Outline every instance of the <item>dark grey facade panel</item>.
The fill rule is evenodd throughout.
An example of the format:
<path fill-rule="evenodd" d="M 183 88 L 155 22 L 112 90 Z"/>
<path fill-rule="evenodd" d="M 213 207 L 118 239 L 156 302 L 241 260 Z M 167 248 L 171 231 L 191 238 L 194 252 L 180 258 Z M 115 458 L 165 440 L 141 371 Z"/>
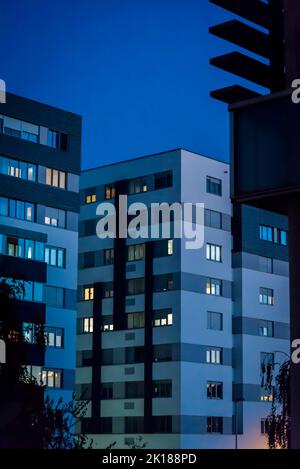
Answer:
<path fill-rule="evenodd" d="M 43 262 L 36 261 L 31 259 L 31 260 L 10 256 L 0 254 L 0 275 L 9 278 L 16 278 L 28 281 L 33 281 L 42 283 L 46 283 L 47 273 L 47 265 Z"/>

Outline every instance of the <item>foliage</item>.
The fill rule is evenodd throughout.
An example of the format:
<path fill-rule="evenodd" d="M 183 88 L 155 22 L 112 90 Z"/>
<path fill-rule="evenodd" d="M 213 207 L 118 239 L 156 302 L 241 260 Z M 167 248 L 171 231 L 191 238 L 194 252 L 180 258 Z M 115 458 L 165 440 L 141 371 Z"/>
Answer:
<path fill-rule="evenodd" d="M 142 449 L 146 448 L 146 447 L 148 443 L 143 441 L 143 438 L 144 437 L 140 436 L 136 438 L 135 437 L 133 443 L 126 443 L 127 446 L 131 449 Z"/>
<path fill-rule="evenodd" d="M 266 429 L 268 437 L 268 445 L 270 449 L 288 449 L 290 425 L 289 398 L 290 382 L 290 360 L 286 358 L 279 366 L 278 373 L 274 377 L 274 365 L 268 364 L 262 364 L 262 386 L 269 394 L 273 396 L 272 404 L 270 413 L 266 421 Z"/>

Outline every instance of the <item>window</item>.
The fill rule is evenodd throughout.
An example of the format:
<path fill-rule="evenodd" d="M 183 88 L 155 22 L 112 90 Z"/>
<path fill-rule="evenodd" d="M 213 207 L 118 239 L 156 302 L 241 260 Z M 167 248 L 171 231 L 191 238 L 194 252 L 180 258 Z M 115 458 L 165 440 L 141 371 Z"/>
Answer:
<path fill-rule="evenodd" d="M 142 381 L 131 381 L 133 382 L 127 381 L 129 382 L 125 382 L 125 397 L 126 399 L 143 398 L 144 396 L 144 382 Z"/>
<path fill-rule="evenodd" d="M 217 279 L 212 279 L 208 278 L 206 281 L 206 294 L 208 295 L 221 296 L 222 294 L 222 281 Z"/>
<path fill-rule="evenodd" d="M 65 300 L 65 293 L 64 289 L 60 287 L 46 286 L 45 285 L 44 292 L 44 296 L 45 302 L 49 307 L 60 308 L 64 308 Z"/>
<path fill-rule="evenodd" d="M 103 285 L 103 298 L 113 298 L 114 295 L 113 282 L 108 282 L 104 284 Z"/>
<path fill-rule="evenodd" d="M 39 139 L 39 126 L 17 119 L 11 118 L 7 116 L 0 116 L 0 124 L 2 120 L 2 125 L 0 125 L 0 130 L 2 129 L 3 133 L 11 136 L 21 138 L 31 142 L 38 143 Z"/>
<path fill-rule="evenodd" d="M 49 147 L 58 149 L 60 146 L 60 136 L 58 131 L 48 129 L 48 133 L 47 144 Z"/>
<path fill-rule="evenodd" d="M 273 337 L 274 333 L 274 325 L 273 321 L 266 321 L 260 320 L 259 323 L 259 335 L 263 337 Z"/>
<path fill-rule="evenodd" d="M 274 232 L 273 228 L 268 226 L 262 225 L 261 224 L 259 228 L 260 232 L 260 238 L 261 240 L 273 242 L 274 238 Z"/>
<path fill-rule="evenodd" d="M 114 262 L 114 249 L 112 248 L 110 249 L 108 249 L 104 250 L 104 265 L 112 265 Z"/>
<path fill-rule="evenodd" d="M 282 246 L 287 246 L 287 232 L 284 230 L 278 229 L 278 240 L 279 244 L 284 245 Z"/>
<path fill-rule="evenodd" d="M 277 228 L 264 225 L 260 225 L 259 230 L 259 235 L 261 240 L 272 242 L 285 246 L 287 246 L 287 232 L 288 231 Z"/>
<path fill-rule="evenodd" d="M 259 303 L 265 305 L 274 305 L 274 291 L 271 289 L 260 287 L 259 292 Z"/>
<path fill-rule="evenodd" d="M 268 273 L 273 273 L 273 260 L 272 258 L 260 256 L 259 259 L 259 267 L 260 271 Z"/>
<path fill-rule="evenodd" d="M 154 277 L 154 292 L 160 292 L 171 291 L 175 289 L 173 274 L 166 274 L 162 275 L 159 275 Z"/>
<path fill-rule="evenodd" d="M 30 259 L 34 259 L 40 261 L 44 261 L 44 244 L 41 242 L 20 238 L 12 236 L 8 236 L 0 234 L 0 253 L 3 254 L 16 257 L 20 257 Z"/>
<path fill-rule="evenodd" d="M 268 419 L 264 418 L 262 419 L 261 420 L 261 434 L 263 435 L 267 435 L 269 431 L 269 423 Z"/>
<path fill-rule="evenodd" d="M 91 194 L 86 195 L 85 199 L 85 203 L 88 204 L 95 203 L 97 200 L 96 194 L 94 193 L 89 193 Z"/>
<path fill-rule="evenodd" d="M 153 429 L 154 433 L 172 433 L 172 416 L 168 415 L 166 416 L 154 416 L 152 417 L 153 425 Z"/>
<path fill-rule="evenodd" d="M 133 313 L 128 313 L 127 316 L 127 327 L 128 329 L 132 329 L 143 328 L 145 325 L 145 313 L 143 312 L 137 312 Z"/>
<path fill-rule="evenodd" d="M 219 179 L 207 176 L 206 183 L 206 189 L 207 193 L 209 193 L 220 196 L 222 195 L 222 181 Z"/>
<path fill-rule="evenodd" d="M 172 240 L 168 240 L 167 248 L 168 252 L 168 256 L 174 255 L 173 254 L 173 240 L 171 239 Z"/>
<path fill-rule="evenodd" d="M 127 260 L 129 261 L 133 261 L 144 260 L 145 256 L 145 244 L 138 244 L 136 245 L 128 246 L 127 249 Z"/>
<path fill-rule="evenodd" d="M 136 295 L 143 294 L 145 289 L 145 279 L 143 278 L 138 278 L 136 279 L 128 279 L 127 282 L 127 295 Z"/>
<path fill-rule="evenodd" d="M 31 163 L 24 162 L 4 157 L 5 156 L 0 156 L 0 173 L 2 174 L 20 178 L 31 181 L 36 181 L 36 165 Z"/>
<path fill-rule="evenodd" d="M 223 317 L 222 313 L 208 311 L 207 314 L 207 328 L 213 330 L 219 330 L 219 331 L 223 330 Z"/>
<path fill-rule="evenodd" d="M 113 383 L 101 383 L 101 399 L 104 400 L 109 400 L 113 399 Z"/>
<path fill-rule="evenodd" d="M 172 187 L 173 183 L 173 176 L 172 171 L 168 171 L 164 172 L 155 174 L 154 179 L 154 186 L 155 190 L 157 190 L 165 188 Z"/>
<path fill-rule="evenodd" d="M 93 331 L 93 317 L 86 317 L 82 319 L 82 332 L 85 333 L 92 333 Z"/>
<path fill-rule="evenodd" d="M 33 222 L 35 217 L 35 205 L 31 203 L 12 199 L 8 199 L 4 197 L 0 197 L 0 215 L 7 216 L 13 218 L 20 219 Z"/>
<path fill-rule="evenodd" d="M 153 313 L 153 325 L 156 327 L 166 326 L 170 326 L 173 325 L 173 317 L 172 310 L 170 309 L 162 309 L 160 310 L 154 310 Z"/>
<path fill-rule="evenodd" d="M 91 252 L 87 252 L 83 253 L 83 268 L 90 268 L 95 266 L 95 254 L 97 254 L 93 251 L 89 251 Z"/>
<path fill-rule="evenodd" d="M 110 199 L 115 198 L 115 186 L 113 185 L 106 185 L 105 188 L 105 199 Z"/>
<path fill-rule="evenodd" d="M 64 344 L 64 330 L 61 328 L 49 327 L 49 326 L 45 328 L 46 336 L 46 343 L 48 347 L 63 348 Z"/>
<path fill-rule="evenodd" d="M 260 357 L 261 364 L 261 368 L 265 368 L 269 366 L 271 366 L 273 369 L 274 363 L 274 353 L 268 352 L 261 352 Z"/>
<path fill-rule="evenodd" d="M 66 187 L 66 173 L 62 171 L 56 170 L 57 169 L 46 168 L 46 184 L 49 185 L 63 189 L 67 188 Z"/>
<path fill-rule="evenodd" d="M 144 431 L 144 417 L 125 417 L 125 433 L 143 433 Z"/>
<path fill-rule="evenodd" d="M 221 262 L 222 261 L 222 257 L 221 255 L 222 251 L 222 247 L 221 246 L 208 243 L 206 245 L 206 259 L 209 260 L 217 262 Z"/>
<path fill-rule="evenodd" d="M 19 290 L 16 294 L 16 296 L 18 300 L 38 302 L 42 302 L 43 300 L 43 284 L 38 282 L 26 281 L 22 280 L 18 280 Z M 5 277 L 0 277 L 0 281 L 5 279 L 8 283 L 13 282 L 13 280 L 9 278 Z"/>
<path fill-rule="evenodd" d="M 41 381 L 42 368 L 40 366 L 28 365 L 26 366 L 27 372 L 29 377 L 36 380 L 37 384 L 40 385 L 42 384 Z"/>
<path fill-rule="evenodd" d="M 65 266 L 65 255 L 66 251 L 64 248 L 60 248 L 47 246 L 45 248 L 45 262 L 49 265 L 57 267 L 64 268 Z"/>
<path fill-rule="evenodd" d="M 205 221 L 205 226 L 218 229 L 222 229 L 222 214 L 219 212 L 208 209 L 205 209 L 204 215 Z"/>
<path fill-rule="evenodd" d="M 102 331 L 106 332 L 108 331 L 112 331 L 114 330 L 113 321 L 113 317 L 109 315 L 107 317 L 106 315 L 102 317 Z"/>
<path fill-rule="evenodd" d="M 170 380 L 160 380 L 156 381 L 153 381 L 153 397 L 156 398 L 167 398 L 172 397 L 172 381 Z"/>
<path fill-rule="evenodd" d="M 207 398 L 210 399 L 222 399 L 223 397 L 223 383 L 221 382 L 207 382 Z"/>
<path fill-rule="evenodd" d="M 23 322 L 22 325 L 22 333 L 24 341 L 28 343 L 32 344 L 36 343 L 37 336 L 39 332 L 39 325 L 37 325 L 33 323 L 27 322 Z"/>
<path fill-rule="evenodd" d="M 223 418 L 221 417 L 207 417 L 207 433 L 217 433 L 222 434 L 223 432 Z"/>
<path fill-rule="evenodd" d="M 148 190 L 148 187 L 146 178 L 139 178 L 129 181 L 128 188 L 128 193 L 129 195 L 136 194 L 149 191 Z"/>
<path fill-rule="evenodd" d="M 56 227 L 65 228 L 66 216 L 66 212 L 63 210 L 57 209 L 50 207 L 45 207 L 45 211 L 44 222 L 47 225 L 55 226 Z"/>
<path fill-rule="evenodd" d="M 62 370 L 50 369 L 43 369 L 42 371 L 42 375 L 41 380 L 43 385 L 48 387 L 51 388 L 62 388 Z"/>
<path fill-rule="evenodd" d="M 263 388 L 261 388 L 260 395 L 260 401 L 263 402 L 272 402 L 273 400 L 273 392 L 272 388 L 271 390 Z"/>
<path fill-rule="evenodd" d="M 159 345 L 154 345 L 153 348 L 153 356 L 154 362 L 172 361 L 173 356 L 172 351 L 172 345 L 170 344 L 163 344 Z"/>
<path fill-rule="evenodd" d="M 93 300 L 94 298 L 94 287 L 85 287 L 84 290 L 84 300 L 86 301 Z"/>
<path fill-rule="evenodd" d="M 217 348 L 211 347 L 206 350 L 206 363 L 213 364 L 222 364 L 222 357 L 223 353 L 222 352 L 222 348 L 216 347 Z"/>

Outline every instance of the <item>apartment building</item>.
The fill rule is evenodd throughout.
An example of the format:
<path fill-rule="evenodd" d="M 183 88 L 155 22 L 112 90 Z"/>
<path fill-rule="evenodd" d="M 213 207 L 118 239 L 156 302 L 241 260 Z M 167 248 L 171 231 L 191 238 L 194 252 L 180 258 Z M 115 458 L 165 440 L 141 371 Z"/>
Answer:
<path fill-rule="evenodd" d="M 167 152 L 88 170 L 82 173 L 80 190 L 81 204 L 79 228 L 79 286 L 78 293 L 76 390 L 78 398 L 90 400 L 82 431 L 92 436 L 96 448 L 104 448 L 115 441 L 117 449 L 131 444 L 141 435 L 148 448 L 235 448 L 237 431 L 240 445 L 244 447 L 266 447 L 264 420 L 268 413 L 271 397 L 262 394 L 260 361 L 276 351 L 288 352 L 288 282 L 286 221 L 284 217 L 248 208 L 235 208 L 233 222 L 229 188 L 229 165 L 182 149 Z M 204 203 L 204 246 L 194 251 L 186 248 L 185 239 L 171 237 L 167 239 L 97 238 L 96 225 L 100 218 L 95 212 L 99 202 L 109 202 L 115 205 L 117 216 L 120 211 L 119 195 L 126 195 L 129 204 L 142 201 L 148 208 L 153 203 Z"/>
<path fill-rule="evenodd" d="M 78 231 L 80 162 L 81 156 L 81 118 L 76 115 L 8 93 L 5 104 L 0 105 L 0 278 L 17 279 L 22 283 L 24 290 L 19 296 L 16 309 L 17 320 L 22 323 L 22 341 L 26 346 L 22 348 L 23 364 L 27 366 L 28 373 L 33 376 L 46 387 L 46 393 L 55 399 L 61 397 L 66 400 L 71 398 L 74 387 L 75 373 L 75 349 Z M 42 325 L 46 336 L 44 352 L 36 348 L 36 330 Z"/>

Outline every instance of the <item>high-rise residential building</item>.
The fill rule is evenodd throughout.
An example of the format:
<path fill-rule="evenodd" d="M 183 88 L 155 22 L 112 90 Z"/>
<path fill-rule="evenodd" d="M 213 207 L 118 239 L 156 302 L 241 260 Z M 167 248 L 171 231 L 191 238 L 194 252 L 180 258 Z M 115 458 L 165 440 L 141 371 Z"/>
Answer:
<path fill-rule="evenodd" d="M 95 447 L 104 448 L 116 441 L 116 448 L 132 444 L 141 435 L 148 448 L 235 448 L 237 431 L 239 447 L 266 447 L 265 419 L 268 414 L 272 397 L 261 388 L 261 364 L 272 360 L 278 362 L 288 350 L 288 296 L 287 223 L 285 218 L 262 210 L 240 207 L 232 209 L 229 186 L 230 165 L 181 149 L 83 171 L 81 179 L 81 207 L 79 227 L 79 296 L 77 324 L 77 364 L 76 387 L 78 398 L 90 400 L 82 431 L 92 436 Z M 169 237 L 158 239 L 121 237 L 101 239 L 96 235 L 96 227 L 101 217 L 95 212 L 99 203 L 107 202 L 115 205 L 117 232 L 121 226 L 117 216 L 123 211 L 124 200 L 120 201 L 119 195 L 127 195 L 127 204 L 142 202 L 149 208 L 152 203 L 204 203 L 204 243 L 201 249 L 187 249 L 186 240 L 174 237 L 172 231 Z M 134 218 L 132 212 L 128 217 L 130 222 Z"/>
<path fill-rule="evenodd" d="M 6 104 L 1 104 L 0 111 L 0 277 L 7 279 L 18 279 L 24 288 L 19 295 L 15 313 L 18 321 L 22 326 L 22 363 L 27 366 L 28 373 L 46 387 L 46 393 L 55 399 L 61 397 L 65 400 L 70 400 L 74 388 L 75 368 L 75 347 L 78 233 L 79 193 L 79 182 L 81 158 L 81 117 L 59 109 L 7 93 Z M 37 330 L 45 330 L 45 349 L 37 351 Z"/>

